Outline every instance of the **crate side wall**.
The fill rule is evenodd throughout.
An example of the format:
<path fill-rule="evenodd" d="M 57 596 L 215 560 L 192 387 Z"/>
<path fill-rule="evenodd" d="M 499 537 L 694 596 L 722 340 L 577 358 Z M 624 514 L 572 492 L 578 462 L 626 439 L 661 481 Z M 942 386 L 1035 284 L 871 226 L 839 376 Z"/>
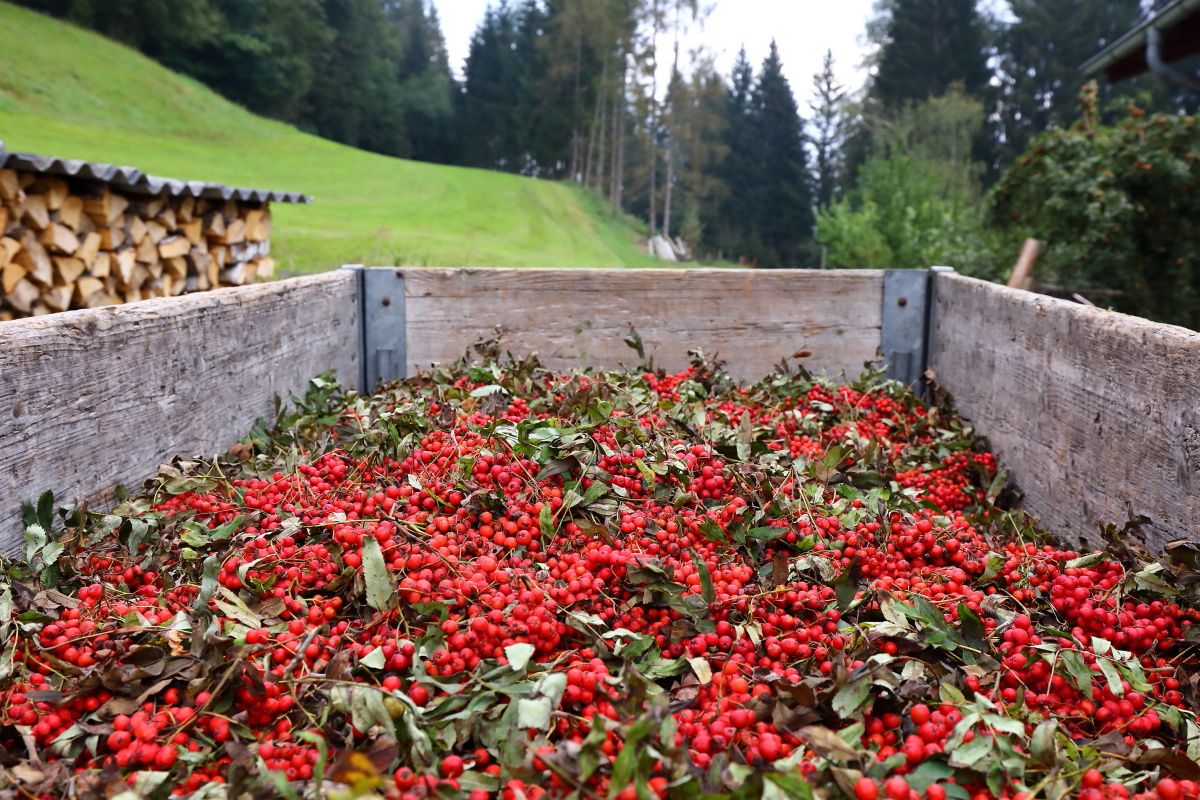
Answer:
<path fill-rule="evenodd" d="M 1024 494 L 1024 506 L 1039 517 L 1045 527 L 1072 544 L 1081 539 L 1099 546 L 1098 524 L 1115 523 L 1119 529 L 1131 518 L 1145 517 L 1141 530 L 1154 551 L 1167 541 L 1194 534 L 1200 522 L 1200 333 L 958 276 L 937 276 L 930 360 L 939 382 L 952 394 L 958 410 L 985 436 Z"/>
<path fill-rule="evenodd" d="M 860 375 L 864 362 L 875 360 L 880 342 L 883 273 L 879 271 L 745 270 L 428 269 L 405 268 L 408 375 L 437 362 L 452 362 L 472 343 L 501 329 L 505 347 L 522 354 L 536 352 L 552 369 L 582 366 L 609 367 L 637 363 L 636 353 L 623 341 L 636 329 L 655 364 L 676 371 L 689 366 L 688 351 L 696 347 L 725 360 L 735 378 L 756 380 L 769 373 L 782 359 L 804 350 L 812 354 L 801 360 L 813 373 Z"/>
<path fill-rule="evenodd" d="M 15 321 L 0 326 L 0 551 L 12 556 L 21 548 L 20 503 L 50 489 L 61 500 L 81 498 L 103 505 L 117 485 L 135 486 L 175 455 L 212 455 L 230 448 L 260 417 L 273 422 L 275 398 L 304 392 L 310 378 L 335 367 L 342 383 L 355 385 L 358 373 L 358 314 L 356 277 L 347 270 L 309 277 Z"/>

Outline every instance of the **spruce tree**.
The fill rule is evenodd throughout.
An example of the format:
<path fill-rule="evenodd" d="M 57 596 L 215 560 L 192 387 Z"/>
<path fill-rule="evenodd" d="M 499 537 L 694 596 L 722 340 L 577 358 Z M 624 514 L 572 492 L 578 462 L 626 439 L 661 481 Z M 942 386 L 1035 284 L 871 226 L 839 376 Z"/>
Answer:
<path fill-rule="evenodd" d="M 408 142 L 404 128 L 396 64 L 399 58 L 399 46 L 379 0 L 322 0 L 326 20 L 334 32 L 333 41 L 318 68 L 306 102 L 308 109 L 300 119 L 300 124 L 322 136 L 365 149 L 391 155 L 408 155 Z"/>
<path fill-rule="evenodd" d="M 739 53 L 733 69 L 723 108 L 724 127 L 723 142 L 727 152 L 715 171 L 717 182 L 723 191 L 719 202 L 713 204 L 715 211 L 705 222 L 709 246 L 732 258 L 759 253 L 761 247 L 756 238 L 756 221 L 759 215 L 759 172 L 755 153 L 754 108 L 754 71 L 744 48 Z"/>
<path fill-rule="evenodd" d="M 488 9 L 471 42 L 465 66 L 463 90 L 459 98 L 458 125 L 461 135 L 460 164 L 508 171 L 519 171 L 523 146 L 519 113 L 527 83 L 517 46 L 519 14 L 503 1 L 498 7 Z"/>
<path fill-rule="evenodd" d="M 814 223 L 811 180 L 804 143 L 803 124 L 790 86 L 782 71 L 782 63 L 773 40 L 770 51 L 764 62 L 754 90 L 752 123 L 758 187 L 757 232 L 764 246 L 764 266 L 801 266 L 803 246 L 810 241 Z"/>
<path fill-rule="evenodd" d="M 811 133 L 808 137 L 814 151 L 815 195 L 816 206 L 826 208 L 838 193 L 842 182 L 844 162 L 842 148 L 846 137 L 847 127 L 844 105 L 847 93 L 844 85 L 838 83 L 833 69 L 834 61 L 831 49 L 824 55 L 822 70 L 814 75 L 813 82 L 816 100 L 809 103 L 814 115 L 810 121 Z"/>
<path fill-rule="evenodd" d="M 453 159 L 453 103 L 457 85 L 450 70 L 448 56 L 435 7 L 424 0 L 387 0 L 385 9 L 396 30 L 401 49 L 400 59 L 397 65 L 406 131 L 409 135 L 410 157 L 423 161 L 447 163 Z"/>
<path fill-rule="evenodd" d="M 878 68 L 871 91 L 884 107 L 894 110 L 910 103 L 945 94 L 952 84 L 961 83 L 967 93 L 982 99 L 990 77 L 985 51 L 984 28 L 976 9 L 976 0 L 894 0 L 885 41 L 879 55 Z"/>

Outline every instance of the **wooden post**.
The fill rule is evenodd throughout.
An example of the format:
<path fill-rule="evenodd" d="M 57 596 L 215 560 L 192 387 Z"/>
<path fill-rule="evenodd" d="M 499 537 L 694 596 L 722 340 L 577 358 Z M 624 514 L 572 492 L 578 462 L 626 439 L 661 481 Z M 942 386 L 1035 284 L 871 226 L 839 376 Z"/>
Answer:
<path fill-rule="evenodd" d="M 1040 242 L 1033 238 L 1026 238 L 1007 284 L 1008 287 L 1029 290 L 1032 285 L 1032 270 L 1040 249 Z"/>

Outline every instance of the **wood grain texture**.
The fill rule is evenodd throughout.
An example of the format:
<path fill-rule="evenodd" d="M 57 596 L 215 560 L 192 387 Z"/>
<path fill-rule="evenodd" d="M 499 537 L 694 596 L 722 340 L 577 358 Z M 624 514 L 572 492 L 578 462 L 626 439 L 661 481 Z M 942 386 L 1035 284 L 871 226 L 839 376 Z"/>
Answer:
<path fill-rule="evenodd" d="M 1073 543 L 1081 539 L 1098 544 L 1098 522 L 1122 525 L 1135 514 L 1151 520 L 1142 527 L 1152 551 L 1172 539 L 1200 534 L 1200 333 L 954 275 L 937 277 L 931 360 L 939 381 L 952 393 L 958 410 L 984 434 L 1025 495 L 1025 505 L 1052 532 Z"/>
<path fill-rule="evenodd" d="M 680 269 L 676 270 L 504 269 L 404 269 L 407 310 L 407 374 L 458 358 L 472 343 L 502 328 L 505 347 L 518 354 L 535 352 L 552 368 L 630 364 L 638 357 L 623 341 L 633 326 L 657 364 L 674 371 L 689 366 L 688 350 L 698 348 L 727 360 L 732 374 L 743 379 L 759 379 L 783 358 L 805 349 L 813 354 L 803 361 L 811 371 L 858 376 L 865 362 L 875 359 L 880 341 L 883 272 L 864 271 Z"/>
<path fill-rule="evenodd" d="M 273 419 L 274 397 L 303 391 L 311 377 L 336 367 L 340 380 L 352 386 L 358 373 L 358 314 L 356 278 L 346 270 L 316 276 L 0 323 L 0 551 L 13 555 L 21 544 L 20 503 L 51 489 L 60 500 L 84 497 L 102 504 L 117 485 L 135 486 L 175 455 L 213 455 L 235 444 L 259 417 Z"/>

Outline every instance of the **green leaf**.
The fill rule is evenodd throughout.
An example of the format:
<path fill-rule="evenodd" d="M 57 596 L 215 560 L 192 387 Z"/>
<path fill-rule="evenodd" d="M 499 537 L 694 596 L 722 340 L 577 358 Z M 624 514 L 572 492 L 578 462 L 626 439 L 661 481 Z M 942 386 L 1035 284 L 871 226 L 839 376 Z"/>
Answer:
<path fill-rule="evenodd" d="M 486 397 L 504 391 L 503 386 L 492 384 L 494 385 L 487 385 L 476 388 L 469 393 L 469 397 L 477 398 Z"/>
<path fill-rule="evenodd" d="M 527 665 L 535 652 L 535 647 L 527 643 L 515 643 L 504 648 L 505 656 L 509 663 L 510 668 L 514 671 L 521 672 L 525 670 Z"/>
<path fill-rule="evenodd" d="M 1069 677 L 1077 689 L 1085 694 L 1089 700 L 1094 699 L 1092 680 L 1093 673 L 1078 651 L 1070 650 L 1062 650 L 1059 654 L 1059 658 Z"/>
<path fill-rule="evenodd" d="M 993 740 L 988 736 L 977 734 L 971 741 L 953 750 L 950 754 L 949 765 L 960 768 L 972 768 L 992 752 Z"/>
<path fill-rule="evenodd" d="M 692 561 L 696 568 L 699 575 L 701 588 L 701 595 L 707 603 L 712 604 L 716 599 L 716 595 L 714 583 L 712 579 L 711 573 L 704 559 L 694 550 L 689 550 Z"/>
<path fill-rule="evenodd" d="M 377 611 L 384 612 L 397 606 L 396 586 L 391 574 L 386 565 L 379 542 L 372 536 L 365 536 L 362 548 L 362 566 L 366 592 L 366 602 Z"/>
<path fill-rule="evenodd" d="M 556 529 L 553 518 L 553 512 L 550 503 L 546 502 L 543 506 L 538 515 L 538 522 L 540 531 L 544 539 L 549 540 L 555 535 Z"/>
<path fill-rule="evenodd" d="M 201 586 L 192 609 L 200 609 L 206 607 L 218 588 L 218 578 L 221 567 L 221 560 L 217 554 L 212 554 L 203 561 L 202 568 Z"/>
<path fill-rule="evenodd" d="M 974 649 L 982 651 L 984 647 L 986 634 L 983 622 L 979 615 L 964 602 L 960 601 L 957 609 L 963 637 L 967 645 Z"/>
<path fill-rule="evenodd" d="M 750 411 L 748 409 L 743 411 L 738 425 L 736 437 L 736 446 L 737 456 L 740 461 L 748 461 L 751 455 L 751 444 L 753 436 L 753 424 Z"/>
<path fill-rule="evenodd" d="M 857 714 L 870 698 L 872 681 L 870 675 L 864 675 L 840 688 L 834 696 L 831 703 L 832 710 L 842 719 L 849 719 Z"/>
<path fill-rule="evenodd" d="M 522 698 L 517 701 L 518 714 L 517 719 L 518 726 L 523 729 L 535 729 L 544 731 L 549 729 L 551 722 L 551 716 L 553 709 L 548 698 Z"/>
<path fill-rule="evenodd" d="M 704 537 L 710 541 L 718 543 L 724 543 L 728 540 L 725 531 L 710 518 L 706 516 L 700 524 L 699 531 Z"/>
<path fill-rule="evenodd" d="M 997 554 L 990 554 L 985 563 L 985 569 L 983 573 L 979 578 L 978 583 L 983 584 L 987 583 L 995 579 L 1003 570 L 1007 562 L 1007 557 Z"/>
<path fill-rule="evenodd" d="M 1082 569 L 1094 566 L 1108 558 L 1108 553 L 1101 551 L 1087 554 L 1068 561 L 1065 566 L 1067 569 Z"/>
<path fill-rule="evenodd" d="M 767 772 L 763 774 L 764 780 L 779 788 L 788 800 L 813 800 L 814 796 L 811 786 L 797 770 L 790 772 Z"/>
<path fill-rule="evenodd" d="M 1123 697 L 1124 693 L 1124 689 L 1121 682 L 1121 677 L 1113 661 L 1108 658 L 1100 656 L 1096 658 L 1096 665 L 1104 676 L 1107 682 L 1109 690 L 1118 698 Z"/>
<path fill-rule="evenodd" d="M 364 666 L 370 669 L 377 670 L 383 669 L 386 663 L 386 659 L 382 647 L 375 647 L 372 651 L 359 660 L 360 665 Z"/>
<path fill-rule="evenodd" d="M 1058 722 L 1052 719 L 1042 722 L 1035 728 L 1030 741 L 1030 752 L 1036 762 L 1044 766 L 1051 767 L 1059 763 L 1059 751 L 1057 742 Z"/>
<path fill-rule="evenodd" d="M 655 485 L 655 474 L 646 464 L 642 459 L 638 458 L 634 460 L 635 467 L 640 471 L 646 488 L 650 491 Z"/>
<path fill-rule="evenodd" d="M 53 528 L 53 493 L 50 491 L 45 491 L 39 498 L 37 505 L 36 518 L 38 523 L 48 534 Z"/>

